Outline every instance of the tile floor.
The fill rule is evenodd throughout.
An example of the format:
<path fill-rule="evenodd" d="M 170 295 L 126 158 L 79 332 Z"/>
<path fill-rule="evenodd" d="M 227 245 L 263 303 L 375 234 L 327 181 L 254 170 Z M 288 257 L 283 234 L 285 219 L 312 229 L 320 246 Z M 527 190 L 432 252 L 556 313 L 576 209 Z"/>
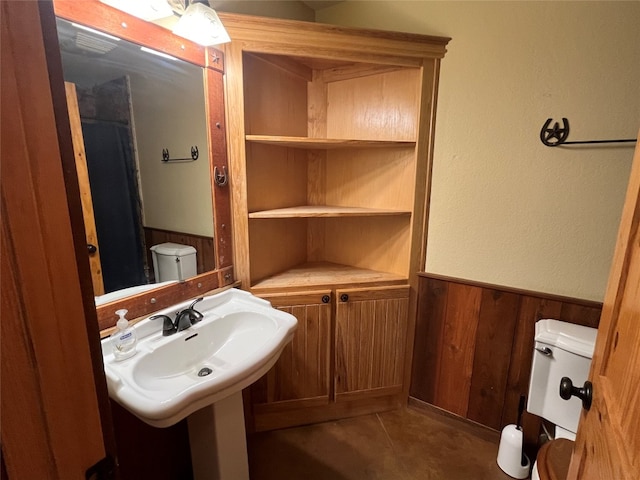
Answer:
<path fill-rule="evenodd" d="M 409 407 L 401 410 L 312 425 L 256 434 L 249 440 L 249 457 L 251 480 L 368 480 L 372 479 L 391 480 L 440 480 L 501 480 L 510 478 L 501 471 L 496 463 L 499 433 L 430 411 Z"/>

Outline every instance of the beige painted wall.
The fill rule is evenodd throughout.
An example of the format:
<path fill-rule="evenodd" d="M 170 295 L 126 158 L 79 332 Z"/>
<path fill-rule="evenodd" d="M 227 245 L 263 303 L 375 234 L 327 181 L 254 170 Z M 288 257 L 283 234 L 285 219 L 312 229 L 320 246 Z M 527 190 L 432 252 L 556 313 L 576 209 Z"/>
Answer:
<path fill-rule="evenodd" d="M 448 36 L 452 38 L 442 68 L 437 119 L 431 212 L 427 250 L 426 271 L 461 278 L 594 300 L 603 299 L 634 147 L 550 148 L 541 145 L 539 131 L 547 118 L 570 118 L 572 140 L 607 138 L 636 138 L 640 121 L 640 2 L 515 2 L 348 1 L 316 12 L 317 22 Z"/>
<path fill-rule="evenodd" d="M 144 226 L 213 237 L 213 222 L 212 201 L 202 69 L 192 65 L 181 63 L 181 68 L 167 60 L 165 69 L 131 76 L 132 99 L 140 173 L 144 220 Z M 168 148 L 171 158 L 189 158 L 192 145 L 198 146 L 199 159 L 192 162 L 165 163 L 161 161 L 163 148 Z"/>

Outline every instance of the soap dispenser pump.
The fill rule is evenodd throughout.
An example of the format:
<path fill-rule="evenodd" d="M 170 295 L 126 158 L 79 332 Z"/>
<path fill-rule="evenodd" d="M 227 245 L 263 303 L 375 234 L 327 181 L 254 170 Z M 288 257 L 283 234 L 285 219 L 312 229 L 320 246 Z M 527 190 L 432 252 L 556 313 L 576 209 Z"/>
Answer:
<path fill-rule="evenodd" d="M 128 326 L 129 323 L 125 316 L 128 310 L 122 309 L 115 312 L 119 317 L 116 326 L 116 330 L 112 335 L 112 343 L 114 358 L 118 361 L 129 358 L 136 353 L 136 347 L 137 339 L 135 329 Z"/>

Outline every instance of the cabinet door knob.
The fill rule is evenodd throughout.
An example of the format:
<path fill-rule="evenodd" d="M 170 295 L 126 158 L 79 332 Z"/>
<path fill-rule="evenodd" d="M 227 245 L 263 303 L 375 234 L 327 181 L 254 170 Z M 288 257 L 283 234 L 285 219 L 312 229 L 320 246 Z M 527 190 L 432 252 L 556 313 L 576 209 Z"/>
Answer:
<path fill-rule="evenodd" d="M 330 296 L 328 295 L 323 295 L 322 298 L 322 303 L 326 303 L 324 304 L 330 303 Z"/>
<path fill-rule="evenodd" d="M 97 252 L 97 248 L 95 245 L 91 244 L 87 244 L 87 249 L 89 254 L 91 255 Z"/>
<path fill-rule="evenodd" d="M 343 302 L 347 302 L 349 298 L 349 295 L 345 293 L 343 293 L 342 295 L 341 293 L 340 300 Z"/>

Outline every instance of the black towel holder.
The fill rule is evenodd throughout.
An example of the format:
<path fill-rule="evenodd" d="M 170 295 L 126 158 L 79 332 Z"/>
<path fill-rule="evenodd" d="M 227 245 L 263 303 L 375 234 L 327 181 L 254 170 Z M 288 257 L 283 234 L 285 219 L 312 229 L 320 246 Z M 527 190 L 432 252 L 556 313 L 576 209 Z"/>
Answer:
<path fill-rule="evenodd" d="M 166 148 L 162 150 L 162 163 L 174 162 L 196 161 L 199 157 L 199 152 L 197 146 L 191 146 L 191 158 L 171 158 L 169 152 Z"/>
<path fill-rule="evenodd" d="M 570 130 L 569 122 L 567 118 L 562 118 L 562 127 L 560 127 L 559 122 L 555 122 L 551 128 L 550 126 L 553 120 L 549 117 L 540 131 L 540 139 L 543 144 L 548 147 L 554 147 L 562 145 L 579 144 L 597 144 L 620 143 L 633 143 L 637 142 L 637 139 L 623 139 L 601 140 L 567 141 Z"/>

